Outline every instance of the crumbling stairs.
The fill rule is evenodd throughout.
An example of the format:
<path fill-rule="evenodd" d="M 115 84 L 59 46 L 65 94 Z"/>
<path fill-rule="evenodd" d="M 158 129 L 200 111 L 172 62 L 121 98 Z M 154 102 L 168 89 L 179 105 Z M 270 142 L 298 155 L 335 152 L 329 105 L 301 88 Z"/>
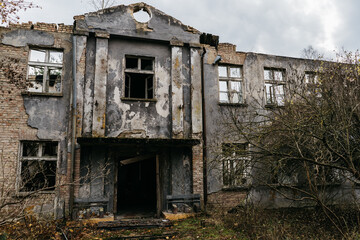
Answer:
<path fill-rule="evenodd" d="M 164 219 L 124 219 L 120 220 L 101 222 L 96 225 L 98 229 L 114 230 L 131 229 L 139 229 L 162 228 L 174 226 L 173 225 L 170 220 Z M 160 234 L 153 234 L 149 233 L 144 235 L 139 235 L 135 234 L 133 235 L 119 236 L 115 239 L 168 239 L 178 234 L 175 232 L 165 231 Z"/>

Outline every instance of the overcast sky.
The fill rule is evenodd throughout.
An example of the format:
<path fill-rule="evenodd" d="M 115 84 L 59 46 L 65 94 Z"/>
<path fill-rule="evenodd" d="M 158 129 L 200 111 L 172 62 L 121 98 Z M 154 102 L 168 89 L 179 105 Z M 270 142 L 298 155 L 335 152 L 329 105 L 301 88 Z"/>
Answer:
<path fill-rule="evenodd" d="M 301 57 L 301 50 L 310 45 L 329 56 L 335 51 L 339 51 L 343 48 L 350 51 L 359 50 L 360 34 L 359 18 L 360 0 L 216 0 L 149 0 L 145 2 L 202 32 L 206 32 L 220 36 L 220 42 L 229 42 L 237 45 L 237 51 L 247 51 L 296 57 Z M 94 10 L 87 0 L 33 0 L 43 9 L 32 9 L 20 13 L 20 23 L 28 21 L 73 24 L 73 15 L 80 15 Z M 116 3 L 128 5 L 139 1 L 120 0 Z"/>

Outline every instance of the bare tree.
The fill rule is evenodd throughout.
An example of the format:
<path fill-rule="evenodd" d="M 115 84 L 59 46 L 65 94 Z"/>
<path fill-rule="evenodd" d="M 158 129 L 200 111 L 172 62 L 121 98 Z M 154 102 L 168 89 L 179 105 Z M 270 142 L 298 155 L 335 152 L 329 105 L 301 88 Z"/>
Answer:
<path fill-rule="evenodd" d="M 38 8 L 40 7 L 30 2 L 22 0 L 13 1 L 5 0 L 0 0 L 0 7 L 1 23 L 4 24 L 13 23 L 17 23 L 19 19 L 18 14 L 19 11 L 24 10 L 24 11 L 31 8 Z"/>
<path fill-rule="evenodd" d="M 113 6 L 119 2 L 118 0 L 90 0 L 88 1 L 90 5 L 91 5 L 94 10 L 99 11 L 97 10 L 102 10 L 109 7 Z"/>
<path fill-rule="evenodd" d="M 301 57 L 307 59 L 318 60 L 323 58 L 324 56 L 324 54 L 319 52 L 319 51 L 312 47 L 314 46 L 310 45 L 306 48 L 302 49 L 301 53 Z"/>
<path fill-rule="evenodd" d="M 299 205 L 319 205 L 342 234 L 341 219 L 333 212 L 332 206 L 341 203 L 346 199 L 349 204 L 358 204 L 358 192 L 355 187 L 360 181 L 360 75 L 359 52 L 343 54 L 340 62 L 313 61 L 314 72 L 308 73 L 299 73 L 294 68 L 287 78 L 287 95 L 283 106 L 264 109 L 261 103 L 254 100 L 247 109 L 228 108 L 226 119 L 231 119 L 232 123 L 226 124 L 229 128 L 229 133 L 250 144 L 249 151 L 238 150 L 238 154 L 252 159 L 254 185 L 266 185 L 285 198 L 299 203 Z"/>

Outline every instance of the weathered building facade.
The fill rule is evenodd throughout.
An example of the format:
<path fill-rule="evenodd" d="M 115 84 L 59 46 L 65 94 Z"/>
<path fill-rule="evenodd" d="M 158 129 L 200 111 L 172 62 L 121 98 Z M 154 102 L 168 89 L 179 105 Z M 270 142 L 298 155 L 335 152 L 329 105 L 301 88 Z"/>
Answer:
<path fill-rule="evenodd" d="M 249 190 L 254 181 L 251 177 L 253 170 L 249 165 L 236 177 L 230 176 L 235 167 L 234 159 L 221 157 L 221 152 L 230 144 L 234 142 L 244 149 L 248 148 L 247 143 L 228 132 L 225 112 L 229 109 L 250 109 L 253 101 L 263 107 L 283 104 L 286 84 L 286 75 L 294 71 L 309 71 L 308 60 L 240 52 L 231 44 L 218 44 L 218 37 L 198 31 L 144 3 L 140 3 L 127 6 L 123 5 L 75 17 L 73 26 L 49 24 L 22 24 L 0 29 L 1 74 L 0 89 L 0 153 L 2 168 L 0 180 L 6 184 L 7 193 L 1 199 L 12 199 L 31 195 L 30 204 L 40 211 L 50 210 L 58 217 L 71 213 L 82 214 L 84 209 L 89 209 L 101 215 L 106 212 L 124 216 L 128 211 L 145 212 L 159 216 L 174 199 L 198 208 L 197 202 L 235 206 L 247 200 L 274 207 L 285 205 L 278 202 L 281 197 L 272 197 L 265 191 Z M 145 11 L 150 16 L 147 21 L 135 20 L 138 11 Z"/>

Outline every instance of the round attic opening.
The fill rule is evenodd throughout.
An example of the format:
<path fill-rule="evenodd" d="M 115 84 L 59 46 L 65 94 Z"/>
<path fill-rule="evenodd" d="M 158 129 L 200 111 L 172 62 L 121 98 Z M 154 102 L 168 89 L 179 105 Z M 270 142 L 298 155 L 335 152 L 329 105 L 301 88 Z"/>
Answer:
<path fill-rule="evenodd" d="M 133 16 L 136 21 L 142 23 L 146 23 L 151 19 L 151 15 L 150 10 L 145 7 L 135 7 L 133 12 Z"/>

